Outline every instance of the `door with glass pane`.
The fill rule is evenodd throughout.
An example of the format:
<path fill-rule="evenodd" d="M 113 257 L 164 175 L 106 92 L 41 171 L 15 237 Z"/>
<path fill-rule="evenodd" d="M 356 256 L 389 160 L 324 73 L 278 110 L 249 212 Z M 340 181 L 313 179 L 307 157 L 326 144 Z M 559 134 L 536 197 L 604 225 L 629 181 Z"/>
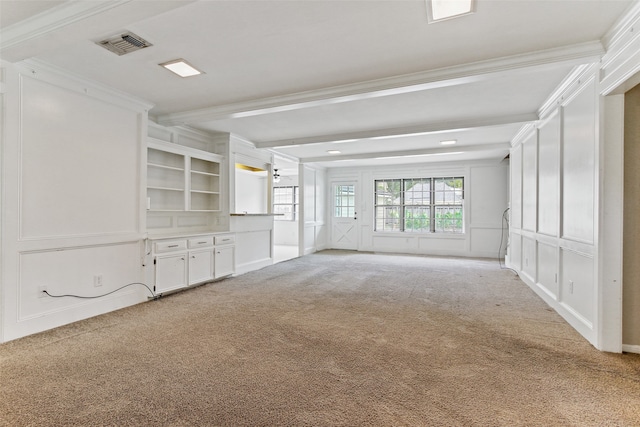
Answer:
<path fill-rule="evenodd" d="M 358 250 L 358 233 L 356 205 L 357 207 L 356 187 L 356 183 L 338 183 L 333 185 L 332 204 L 332 247 L 337 249 Z"/>

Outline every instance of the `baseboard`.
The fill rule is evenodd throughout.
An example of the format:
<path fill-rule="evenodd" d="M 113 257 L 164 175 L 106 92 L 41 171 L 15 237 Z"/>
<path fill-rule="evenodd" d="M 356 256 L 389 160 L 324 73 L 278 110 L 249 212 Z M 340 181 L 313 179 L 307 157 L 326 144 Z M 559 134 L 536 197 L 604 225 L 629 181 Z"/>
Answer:
<path fill-rule="evenodd" d="M 640 354 L 640 345 L 631 345 L 623 344 L 622 346 L 622 350 L 623 352 Z"/>
<path fill-rule="evenodd" d="M 236 265 L 235 276 L 240 275 L 245 273 L 263 268 L 267 266 L 273 265 L 273 258 L 266 258 L 261 260 L 253 261 L 247 263 Z"/>

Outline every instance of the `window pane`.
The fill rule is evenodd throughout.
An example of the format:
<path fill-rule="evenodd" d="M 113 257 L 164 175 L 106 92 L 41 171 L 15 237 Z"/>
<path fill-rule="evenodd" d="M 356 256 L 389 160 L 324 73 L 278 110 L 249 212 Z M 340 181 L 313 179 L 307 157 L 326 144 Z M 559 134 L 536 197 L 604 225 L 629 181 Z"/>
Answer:
<path fill-rule="evenodd" d="M 275 187 L 273 190 L 273 212 L 277 214 L 285 214 L 275 216 L 273 220 L 286 221 L 294 221 L 296 218 L 298 208 L 297 203 L 298 186 L 289 186 L 287 187 Z"/>
<path fill-rule="evenodd" d="M 430 205 L 431 185 L 431 179 L 412 179 L 404 181 L 404 203 L 407 205 Z"/>
<path fill-rule="evenodd" d="M 434 180 L 435 192 L 434 196 L 436 205 L 449 205 L 462 204 L 463 200 L 463 178 L 438 178 Z"/>
<path fill-rule="evenodd" d="M 374 185 L 375 191 L 374 199 L 375 203 L 375 231 L 402 231 L 401 206 L 400 207 L 402 196 L 401 192 L 402 188 L 402 180 L 394 179 L 396 180 L 376 180 Z"/>
<path fill-rule="evenodd" d="M 445 207 L 437 206 L 435 209 L 435 232 L 463 233 L 463 222 L 462 207 Z"/>
<path fill-rule="evenodd" d="M 400 209 L 399 207 L 376 207 L 376 231 L 401 231 L 400 226 L 400 221 L 399 217 Z"/>
<path fill-rule="evenodd" d="M 405 207 L 404 222 L 404 230 L 408 232 L 430 232 L 430 207 Z"/>
<path fill-rule="evenodd" d="M 354 217 L 353 212 L 355 212 L 355 185 L 335 185 L 334 204 L 334 213 L 335 217 Z"/>
<path fill-rule="evenodd" d="M 401 180 L 380 180 L 376 182 L 376 203 L 383 205 L 396 205 L 400 204 L 401 188 Z"/>

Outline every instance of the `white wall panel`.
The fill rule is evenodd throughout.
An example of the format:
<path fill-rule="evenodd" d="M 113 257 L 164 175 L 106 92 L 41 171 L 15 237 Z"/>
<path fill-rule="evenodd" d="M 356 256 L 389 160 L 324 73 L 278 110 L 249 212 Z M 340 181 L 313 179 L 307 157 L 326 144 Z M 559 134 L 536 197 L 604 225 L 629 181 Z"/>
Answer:
<path fill-rule="evenodd" d="M 22 238 L 34 238 L 60 236 L 78 236 L 99 234 L 137 232 L 139 224 L 139 172 L 141 164 L 139 138 L 140 117 L 138 113 L 52 84 L 23 76 L 21 88 L 21 186 L 20 190 L 21 204 L 20 229 Z"/>
<path fill-rule="evenodd" d="M 73 248 L 62 250 L 22 253 L 20 257 L 19 306 L 19 322 L 58 312 L 58 316 L 65 317 L 60 311 L 74 306 L 87 305 L 87 299 L 42 297 L 39 287 L 46 286 L 48 292 L 55 295 L 70 294 L 85 296 L 94 296 L 110 292 L 129 283 L 142 281 L 142 271 L 139 263 L 141 250 L 138 242 L 87 248 Z M 133 292 L 142 293 L 147 290 L 137 286 L 119 291 L 120 295 Z M 102 286 L 94 287 L 94 276 L 101 276 Z M 97 299 L 91 303 L 100 303 Z M 111 299 L 117 296 L 112 294 Z"/>
<path fill-rule="evenodd" d="M 594 225 L 595 171 L 596 109 L 595 83 L 591 79 L 582 89 L 564 108 L 563 118 L 562 171 L 563 175 L 562 204 L 562 223 L 563 237 L 570 239 L 591 243 L 594 239 Z"/>
<path fill-rule="evenodd" d="M 522 145 L 522 228 L 531 231 L 536 231 L 537 213 L 537 136 L 534 132 Z"/>
<path fill-rule="evenodd" d="M 510 223 L 513 228 L 518 229 L 522 228 L 522 146 L 520 145 L 514 148 L 513 148 L 510 154 L 510 184 L 511 188 L 510 209 Z"/>
<path fill-rule="evenodd" d="M 526 237 L 522 237 L 522 271 L 528 276 L 531 281 L 535 283 L 537 279 L 536 276 L 537 276 L 536 245 L 536 240 Z"/>
<path fill-rule="evenodd" d="M 448 255 L 453 255 L 466 252 L 466 239 L 454 238 L 444 238 L 440 239 L 434 238 L 418 238 L 418 247 L 422 253 L 428 253 Z"/>
<path fill-rule="evenodd" d="M 594 296 L 595 296 L 594 261 L 592 257 L 583 255 L 573 251 L 561 249 L 561 266 L 562 276 L 560 292 L 560 300 L 563 305 L 571 311 L 577 314 L 576 318 L 584 323 L 586 326 L 591 327 L 595 317 Z"/>
<path fill-rule="evenodd" d="M 304 171 L 301 176 L 303 180 L 302 184 L 304 188 L 302 193 L 304 209 L 304 222 L 315 222 L 316 218 L 316 190 L 317 192 L 316 183 L 316 172 L 314 169 L 307 167 L 303 167 Z"/>
<path fill-rule="evenodd" d="M 471 253 L 479 255 L 476 256 L 493 257 L 498 258 L 499 250 L 502 257 L 505 254 L 507 238 L 506 225 L 504 232 L 496 228 L 472 228 L 470 231 L 470 237 Z M 501 237 L 503 238 L 502 247 L 501 247 Z"/>
<path fill-rule="evenodd" d="M 507 206 L 508 190 L 508 166 L 491 166 L 475 166 L 470 168 L 471 173 L 470 177 L 470 181 L 467 186 L 470 202 L 470 206 L 469 219 L 472 226 L 493 225 L 493 226 L 500 225 L 502 220 L 502 215 Z"/>
<path fill-rule="evenodd" d="M 537 252 L 537 283 L 548 295 L 557 300 L 559 291 L 558 278 L 558 251 L 556 247 L 538 241 Z"/>
<path fill-rule="evenodd" d="M 538 154 L 538 232 L 552 236 L 557 236 L 559 220 L 559 169 L 561 116 L 556 112 L 549 120 L 540 127 L 539 131 Z"/>
<path fill-rule="evenodd" d="M 254 230 L 256 231 L 236 232 L 236 273 L 239 274 L 272 264 L 271 249 L 272 245 L 271 240 L 271 230 Z"/>
<path fill-rule="evenodd" d="M 299 239 L 298 238 L 298 221 L 287 221 L 275 220 L 274 223 L 274 244 L 279 245 L 289 245 L 298 246 Z"/>
<path fill-rule="evenodd" d="M 510 237 L 509 248 L 509 267 L 510 267 L 518 271 L 520 271 L 522 267 L 522 239 L 521 235 L 515 233 L 511 233 Z"/>

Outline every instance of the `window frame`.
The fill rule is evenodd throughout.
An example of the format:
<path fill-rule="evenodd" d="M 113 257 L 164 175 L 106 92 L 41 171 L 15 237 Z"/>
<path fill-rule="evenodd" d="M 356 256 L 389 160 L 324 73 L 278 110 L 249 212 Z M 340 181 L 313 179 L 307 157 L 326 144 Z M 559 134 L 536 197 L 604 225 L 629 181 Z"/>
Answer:
<path fill-rule="evenodd" d="M 298 220 L 299 212 L 299 185 L 285 185 L 283 186 L 274 186 L 272 189 L 272 211 L 275 215 L 273 220 L 282 221 L 287 221 L 294 222 Z M 280 189 L 293 189 L 291 194 L 292 198 L 291 202 L 283 203 L 276 203 L 276 191 Z M 286 206 L 291 207 L 291 212 L 278 212 L 276 208 L 278 206 Z M 291 218 L 287 218 L 287 213 L 291 213 Z"/>
<path fill-rule="evenodd" d="M 465 219 L 465 175 L 452 175 L 450 176 L 438 176 L 415 178 L 390 178 L 374 179 L 374 207 L 373 211 L 374 233 L 431 234 L 454 236 L 458 236 L 466 234 Z M 412 197 L 408 200 L 407 194 L 414 194 L 410 190 L 415 188 L 415 182 L 424 186 L 428 184 L 428 191 L 422 190 L 416 194 L 422 194 L 421 198 Z M 437 188 L 439 182 L 455 181 L 460 179 L 460 187 L 453 187 L 449 190 Z M 428 211 L 428 218 L 408 218 L 407 213 L 411 211 L 415 213 Z M 449 214 L 453 211 L 454 218 L 444 218 L 437 213 L 445 210 Z M 453 194 L 454 202 L 446 203 L 446 194 Z M 393 203 L 381 203 L 385 198 L 389 200 L 390 196 Z M 382 192 L 379 183 L 388 183 Z M 412 227 L 407 227 L 408 221 L 416 221 Z M 394 186 L 399 194 L 394 195 L 394 189 L 388 189 Z M 414 183 L 411 187 L 407 188 L 407 183 Z M 454 225 L 459 223 L 459 227 Z M 460 212 L 459 216 L 456 211 Z"/>

